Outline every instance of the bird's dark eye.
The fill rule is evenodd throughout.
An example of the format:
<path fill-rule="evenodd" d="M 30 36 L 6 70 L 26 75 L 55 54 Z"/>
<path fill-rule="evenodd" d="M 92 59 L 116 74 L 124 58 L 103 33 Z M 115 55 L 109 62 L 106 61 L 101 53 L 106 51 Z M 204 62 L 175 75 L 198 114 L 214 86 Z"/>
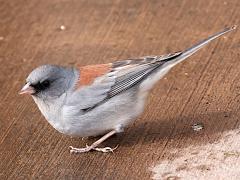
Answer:
<path fill-rule="evenodd" d="M 42 91 L 46 89 L 50 86 L 50 81 L 48 80 L 44 80 L 43 82 L 39 82 L 36 86 L 36 88 L 38 91 Z"/>
<path fill-rule="evenodd" d="M 42 85 L 43 89 L 48 88 L 50 85 L 50 81 L 48 80 L 44 80 L 46 81 L 41 82 L 41 87 Z"/>
<path fill-rule="evenodd" d="M 43 82 L 39 82 L 36 84 L 31 84 L 31 86 L 35 89 L 36 93 L 41 92 L 39 91 L 43 91 L 48 88 L 49 88 L 50 84 L 50 81 L 48 80 L 44 80 Z"/>

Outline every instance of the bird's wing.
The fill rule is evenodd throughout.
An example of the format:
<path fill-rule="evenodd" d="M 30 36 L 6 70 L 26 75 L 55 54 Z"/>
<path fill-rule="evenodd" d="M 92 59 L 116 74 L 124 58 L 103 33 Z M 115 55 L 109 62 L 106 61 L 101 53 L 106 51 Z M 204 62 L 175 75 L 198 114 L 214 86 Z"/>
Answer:
<path fill-rule="evenodd" d="M 174 53 L 160 56 L 147 56 L 140 58 L 114 62 L 113 65 L 113 71 L 112 71 L 116 76 L 116 80 L 115 84 L 111 87 L 111 89 L 108 93 L 107 99 L 108 98 L 110 98 L 132 87 L 141 82 L 153 72 L 158 68 L 164 64 L 164 63 L 181 55 L 181 52 L 176 52 L 178 53 Z"/>
<path fill-rule="evenodd" d="M 122 92 L 123 92 L 141 82 L 152 73 L 161 66 L 166 63 L 171 67 L 182 61 L 193 54 L 213 40 L 237 28 L 233 26 L 217 33 L 181 52 L 160 56 L 147 56 L 142 58 L 119 61 L 113 63 L 96 65 L 80 67 L 80 77 L 78 82 L 76 86 L 76 90 L 73 94 L 69 99 L 67 103 L 70 106 L 78 106 L 74 109 L 90 110 L 95 107 Z"/>
<path fill-rule="evenodd" d="M 67 105 L 71 105 L 78 106 L 79 109 L 84 110 L 89 110 L 108 100 L 114 96 L 129 89 L 130 88 L 141 82 L 150 74 L 156 69 L 169 60 L 181 55 L 181 51 L 177 53 L 159 56 L 148 56 L 136 59 L 132 59 L 117 61 L 113 63 L 96 65 L 84 66 L 79 68 L 80 72 L 79 79 L 76 85 L 76 90 L 68 100 Z"/>

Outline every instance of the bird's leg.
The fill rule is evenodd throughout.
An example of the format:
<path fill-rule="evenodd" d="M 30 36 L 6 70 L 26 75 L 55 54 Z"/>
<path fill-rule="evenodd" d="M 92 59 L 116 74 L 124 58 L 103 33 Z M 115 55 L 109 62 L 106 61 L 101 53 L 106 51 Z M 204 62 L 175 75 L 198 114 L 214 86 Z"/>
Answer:
<path fill-rule="evenodd" d="M 80 153 L 89 152 L 90 150 L 94 150 L 102 152 L 113 152 L 113 150 L 114 150 L 118 147 L 113 148 L 113 149 L 109 147 L 101 148 L 97 148 L 97 146 L 101 144 L 104 141 L 113 135 L 117 133 L 117 130 L 114 130 L 110 131 L 110 132 L 106 134 L 98 140 L 91 145 L 89 147 L 87 144 L 85 148 L 75 148 L 71 146 L 70 145 L 71 150 L 70 148 L 70 153 Z"/>

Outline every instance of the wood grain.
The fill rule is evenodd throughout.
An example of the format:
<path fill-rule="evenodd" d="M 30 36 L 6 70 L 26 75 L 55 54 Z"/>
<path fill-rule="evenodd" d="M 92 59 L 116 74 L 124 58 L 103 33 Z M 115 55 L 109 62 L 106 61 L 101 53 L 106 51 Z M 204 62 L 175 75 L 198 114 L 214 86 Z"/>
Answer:
<path fill-rule="evenodd" d="M 157 84 L 150 96 L 144 114 L 122 134 L 106 141 L 105 145 L 115 147 L 118 143 L 119 147 L 114 153 L 104 154 L 94 152 L 78 155 L 69 155 L 69 145 L 81 147 L 94 141 L 93 139 L 83 141 L 79 138 L 71 138 L 60 134 L 51 127 L 43 117 L 30 97 L 23 97 L 18 95 L 18 91 L 24 83 L 26 76 L 33 68 L 46 63 L 70 66 L 112 62 L 119 59 L 129 58 L 155 54 L 163 54 L 184 49 L 229 25 L 240 24 L 240 0 L 204 0 L 200 1 L 182 0 L 143 1 L 135 0 L 128 1 L 94 0 L 54 0 L 48 1 L 26 0 L 0 0 L 0 37 L 4 37 L 0 41 L 0 101 L 0 179 L 150 179 L 152 172 L 148 169 L 165 159 L 172 159 L 169 150 L 213 142 L 220 138 L 219 134 L 239 127 L 240 75 L 240 31 L 238 30 L 212 43 L 195 55 L 179 65 Z M 204 123 L 204 130 L 199 133 L 192 131 L 191 125 L 199 121 Z M 66 30 L 60 30 L 61 25 L 65 26 Z"/>

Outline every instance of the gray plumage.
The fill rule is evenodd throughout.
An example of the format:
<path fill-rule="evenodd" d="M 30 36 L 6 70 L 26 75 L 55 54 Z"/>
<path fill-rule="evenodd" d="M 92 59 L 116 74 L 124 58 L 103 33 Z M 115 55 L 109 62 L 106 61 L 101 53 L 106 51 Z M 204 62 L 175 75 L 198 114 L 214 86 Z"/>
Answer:
<path fill-rule="evenodd" d="M 171 68 L 196 52 L 211 41 L 224 34 L 236 28 L 232 27 L 219 32 L 184 51 L 161 56 L 147 56 L 142 58 L 119 61 L 112 63 L 112 70 L 101 76 L 96 78 L 92 84 L 76 89 L 76 85 L 81 77 L 81 71 L 75 68 L 67 68 L 59 66 L 49 65 L 40 66 L 31 72 L 27 79 L 27 83 L 35 88 L 35 92 L 32 96 L 44 116 L 53 127 L 60 132 L 72 136 L 77 136 L 84 137 L 100 135 L 108 132 L 114 129 L 119 132 L 141 114 L 144 108 L 144 104 L 149 91 L 157 81 L 163 77 Z"/>

